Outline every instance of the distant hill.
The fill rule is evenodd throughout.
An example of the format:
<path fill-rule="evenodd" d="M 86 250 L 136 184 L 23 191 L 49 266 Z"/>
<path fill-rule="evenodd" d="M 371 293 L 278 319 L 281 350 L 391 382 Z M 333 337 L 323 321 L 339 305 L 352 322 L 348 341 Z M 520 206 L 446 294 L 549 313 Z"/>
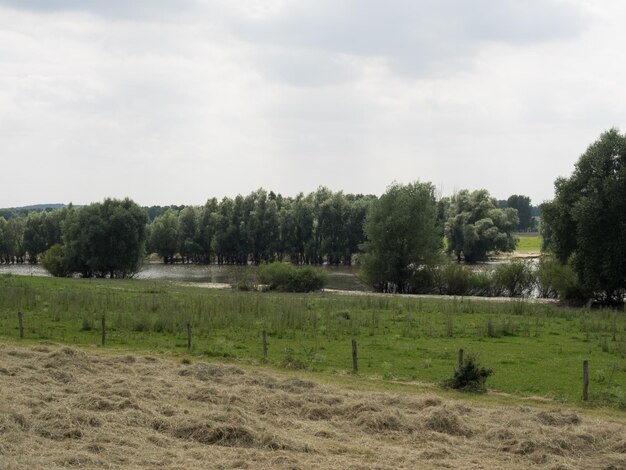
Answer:
<path fill-rule="evenodd" d="M 13 208 L 10 209 L 16 210 L 37 211 L 39 211 L 49 209 L 60 209 L 67 206 L 65 205 L 67 204 L 54 203 L 56 204 L 38 204 L 32 205 Z"/>
<path fill-rule="evenodd" d="M 0 217 L 4 217 L 6 220 L 16 217 L 21 217 L 25 216 L 30 212 L 42 212 L 48 210 L 54 210 L 61 209 L 67 206 L 66 204 L 55 203 L 51 204 L 38 204 L 19 207 L 5 208 L 0 208 Z"/>

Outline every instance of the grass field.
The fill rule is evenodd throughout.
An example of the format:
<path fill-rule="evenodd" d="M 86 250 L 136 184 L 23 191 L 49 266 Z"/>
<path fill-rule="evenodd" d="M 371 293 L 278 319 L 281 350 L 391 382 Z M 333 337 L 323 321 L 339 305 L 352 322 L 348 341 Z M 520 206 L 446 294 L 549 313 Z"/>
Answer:
<path fill-rule="evenodd" d="M 351 339 L 357 339 L 360 375 L 384 380 L 416 381 L 437 384 L 451 376 L 459 348 L 478 355 L 482 363 L 495 371 L 487 383 L 489 388 L 524 396 L 537 395 L 575 404 L 581 397 L 583 360 L 590 361 L 590 395 L 593 403 L 626 409 L 626 318 L 624 311 L 577 309 L 523 301 L 498 302 L 463 299 L 443 299 L 365 295 L 308 294 L 304 295 L 222 291 L 149 281 L 86 280 L 3 276 L 0 280 L 0 336 L 14 342 L 18 337 L 18 309 L 24 313 L 24 342 L 51 342 L 82 346 L 98 346 L 101 341 L 101 317 L 105 315 L 107 328 L 106 348 L 186 355 L 186 326 L 189 321 L 193 329 L 192 356 L 219 357 L 252 364 L 263 363 L 262 331 L 267 329 L 269 345 L 267 366 L 279 369 L 299 369 L 327 374 L 349 374 L 352 368 Z"/>
<path fill-rule="evenodd" d="M 519 239 L 515 252 L 520 253 L 539 253 L 541 250 L 541 246 L 543 241 L 542 237 L 535 233 L 516 233 L 516 235 Z"/>

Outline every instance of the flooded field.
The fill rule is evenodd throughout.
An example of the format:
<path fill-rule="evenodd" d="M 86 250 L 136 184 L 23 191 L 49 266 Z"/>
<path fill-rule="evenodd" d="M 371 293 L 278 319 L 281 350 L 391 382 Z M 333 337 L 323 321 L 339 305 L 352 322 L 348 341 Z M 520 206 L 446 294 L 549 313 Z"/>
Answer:
<path fill-rule="evenodd" d="M 256 278 L 257 266 L 208 265 L 180 264 L 170 265 L 146 262 L 136 277 L 140 279 L 161 280 L 218 284 L 234 284 L 242 280 L 247 279 L 254 282 Z M 327 288 L 332 289 L 359 291 L 365 291 L 369 289 L 356 277 L 360 268 L 352 266 L 324 266 L 329 275 L 329 280 Z M 0 274 L 8 274 L 30 276 L 49 276 L 48 272 L 40 265 L 25 265 L 0 265 Z"/>

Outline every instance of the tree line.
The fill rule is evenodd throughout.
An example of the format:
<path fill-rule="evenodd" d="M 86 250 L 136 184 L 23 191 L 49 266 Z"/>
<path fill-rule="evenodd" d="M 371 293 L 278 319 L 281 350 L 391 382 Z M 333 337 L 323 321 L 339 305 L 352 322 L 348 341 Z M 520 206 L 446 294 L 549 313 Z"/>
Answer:
<path fill-rule="evenodd" d="M 532 229 L 532 207 L 527 196 L 513 195 L 502 205 L 485 190 L 462 190 L 450 197 L 438 198 L 434 186 L 426 182 L 415 182 L 407 185 L 392 184 L 381 197 L 333 192 L 323 187 L 309 194 L 286 197 L 260 189 L 245 196 L 208 200 L 204 206 L 142 208 L 132 201 L 111 199 L 81 207 L 70 206 L 51 211 L 0 210 L 0 263 L 42 262 L 51 273 L 62 276 L 78 274 L 85 277 L 128 277 L 139 269 L 146 252 L 156 252 L 167 262 L 178 260 L 185 262 L 229 264 L 257 264 L 285 261 L 298 265 L 351 264 L 358 254 L 364 277 L 376 291 L 413 293 L 450 288 L 440 281 L 449 258 L 470 263 L 486 259 L 488 252 L 514 250 L 521 218 L 526 229 Z M 623 304 L 626 291 L 626 137 L 615 128 L 604 133 L 581 155 L 570 177 L 555 180 L 555 200 L 542 204 L 541 230 L 544 240 L 543 281 L 546 291 L 557 292 L 560 298 L 582 302 L 592 300 L 607 304 Z"/>
<path fill-rule="evenodd" d="M 210 199 L 202 206 L 156 206 L 140 208 L 134 202 L 110 200 L 81 207 L 68 206 L 53 210 L 38 208 L 27 211 L 23 209 L 3 209 L 0 218 L 0 263 L 37 263 L 45 253 L 49 253 L 48 262 L 60 274 L 75 272 L 85 276 L 122 275 L 130 267 L 137 267 L 135 260 L 118 266 L 106 266 L 104 258 L 116 259 L 120 254 L 107 255 L 106 248 L 114 239 L 125 245 L 123 237 L 127 229 L 118 219 L 123 218 L 139 233 L 134 236 L 138 245 L 133 251 L 141 259 L 144 253 L 156 253 L 167 263 L 259 264 L 287 260 L 296 265 L 350 265 L 362 252 L 366 239 L 365 222 L 372 206 L 379 198 L 373 195 L 346 194 L 321 187 L 311 193 L 289 197 L 259 189 L 245 196 L 239 195 L 234 198 Z M 465 189 L 451 198 L 437 200 L 437 222 L 441 228 L 440 239 L 448 218 L 455 220 L 446 231 L 451 252 L 469 262 L 484 259 L 488 251 L 513 249 L 511 231 L 516 229 L 511 208 L 498 210 L 498 204 L 484 189 L 470 193 Z M 502 229 L 507 233 L 503 238 L 497 236 Z M 478 222 L 491 216 L 491 223 Z M 64 261 L 60 263 L 62 246 Z M 503 225 L 502 220 L 509 220 L 508 225 Z M 146 226 L 139 230 L 138 224 Z"/>
<path fill-rule="evenodd" d="M 155 219 L 149 227 L 148 251 L 156 253 L 167 263 L 177 260 L 184 262 L 228 264 L 258 264 L 287 259 L 294 264 L 318 265 L 325 263 L 333 265 L 350 265 L 364 240 L 363 225 L 371 201 L 376 200 L 375 196 L 346 194 L 342 192 L 333 192 L 325 187 L 306 195 L 300 194 L 295 197 L 287 197 L 260 189 L 245 196 L 239 195 L 234 198 L 210 199 L 201 207 L 188 206 L 179 211 L 169 209 Z"/>

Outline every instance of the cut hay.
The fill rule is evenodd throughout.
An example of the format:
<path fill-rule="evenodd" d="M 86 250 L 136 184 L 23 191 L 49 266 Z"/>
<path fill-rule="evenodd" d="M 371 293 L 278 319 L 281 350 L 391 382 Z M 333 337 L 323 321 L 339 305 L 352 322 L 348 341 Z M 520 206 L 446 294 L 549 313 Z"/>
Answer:
<path fill-rule="evenodd" d="M 130 355 L 107 356 L 69 348 L 42 347 L 22 348 L 0 344 L 0 468 L 19 469 L 91 468 L 379 468 L 504 468 L 508 469 L 539 468 L 626 468 L 626 425 L 598 420 L 567 410 L 525 407 L 477 406 L 429 395 L 356 391 L 322 385 L 308 380 L 263 372 L 247 371 L 232 365 L 174 361 Z"/>

